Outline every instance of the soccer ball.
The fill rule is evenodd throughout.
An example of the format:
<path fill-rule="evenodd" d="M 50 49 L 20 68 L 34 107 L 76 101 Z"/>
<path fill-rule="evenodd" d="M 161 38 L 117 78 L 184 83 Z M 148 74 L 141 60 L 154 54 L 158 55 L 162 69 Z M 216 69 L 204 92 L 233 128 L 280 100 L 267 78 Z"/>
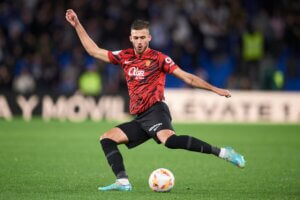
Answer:
<path fill-rule="evenodd" d="M 149 186 L 153 191 L 158 192 L 167 192 L 171 190 L 174 186 L 175 182 L 175 179 L 173 173 L 167 169 L 163 168 L 159 168 L 159 169 L 154 170 L 151 174 L 149 178 Z"/>

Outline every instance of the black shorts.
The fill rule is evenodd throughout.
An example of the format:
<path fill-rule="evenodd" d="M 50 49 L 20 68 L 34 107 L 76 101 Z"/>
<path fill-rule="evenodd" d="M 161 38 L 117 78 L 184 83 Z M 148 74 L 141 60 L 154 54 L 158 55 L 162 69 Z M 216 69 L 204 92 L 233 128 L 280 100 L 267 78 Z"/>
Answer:
<path fill-rule="evenodd" d="M 158 144 L 161 143 L 157 137 L 157 132 L 164 129 L 174 130 L 171 123 L 172 120 L 168 106 L 163 102 L 157 102 L 147 110 L 140 114 L 136 116 L 136 118 L 130 122 L 124 123 L 117 126 L 119 128 L 125 133 L 129 140 L 126 144 L 127 148 L 132 148 L 137 146 L 143 143 L 152 137 Z"/>

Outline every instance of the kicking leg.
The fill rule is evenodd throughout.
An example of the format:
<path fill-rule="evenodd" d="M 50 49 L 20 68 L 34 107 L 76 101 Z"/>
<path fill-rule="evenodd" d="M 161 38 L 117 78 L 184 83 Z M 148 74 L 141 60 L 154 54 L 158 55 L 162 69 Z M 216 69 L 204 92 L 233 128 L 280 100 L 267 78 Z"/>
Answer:
<path fill-rule="evenodd" d="M 117 146 L 118 144 L 127 143 L 128 139 L 125 133 L 119 128 L 114 128 L 104 133 L 100 138 L 100 142 L 103 150 L 108 162 L 112 169 L 117 179 L 116 182 L 108 186 L 104 187 L 99 187 L 98 189 L 102 191 L 116 190 L 123 191 L 128 191 L 132 189 L 132 187 L 129 182 L 128 179 L 125 169 L 122 156 Z"/>
<path fill-rule="evenodd" d="M 196 138 L 191 136 L 181 135 L 179 136 L 175 135 L 174 131 L 170 130 L 160 130 L 157 134 L 158 139 L 167 147 L 173 149 L 185 149 L 191 151 L 199 152 L 208 154 L 212 154 L 219 157 L 224 159 L 239 167 L 243 168 L 245 165 L 245 161 L 243 156 L 237 153 L 231 148 L 230 147 L 222 148 L 215 147 L 207 143 Z"/>

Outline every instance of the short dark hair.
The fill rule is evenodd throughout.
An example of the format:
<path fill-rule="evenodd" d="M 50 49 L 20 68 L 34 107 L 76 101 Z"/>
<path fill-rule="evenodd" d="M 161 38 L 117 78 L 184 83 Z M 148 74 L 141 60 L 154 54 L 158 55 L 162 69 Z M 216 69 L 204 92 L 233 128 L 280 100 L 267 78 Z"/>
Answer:
<path fill-rule="evenodd" d="M 131 30 L 134 29 L 134 30 L 149 29 L 150 24 L 149 21 L 141 20 L 142 19 L 138 19 L 134 21 L 133 22 L 131 25 Z"/>

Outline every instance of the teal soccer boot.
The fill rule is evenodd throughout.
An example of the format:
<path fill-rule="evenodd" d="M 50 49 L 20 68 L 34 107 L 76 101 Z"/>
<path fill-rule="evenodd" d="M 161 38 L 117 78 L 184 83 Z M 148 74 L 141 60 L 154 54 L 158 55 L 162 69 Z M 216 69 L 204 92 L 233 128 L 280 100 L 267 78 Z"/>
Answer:
<path fill-rule="evenodd" d="M 241 154 L 236 153 L 233 148 L 229 147 L 225 147 L 225 154 L 224 159 L 241 168 L 244 168 L 246 163 L 245 159 L 244 158 Z"/>
<path fill-rule="evenodd" d="M 116 182 L 110 185 L 103 187 L 99 187 L 98 190 L 101 191 L 131 191 L 132 189 L 132 188 L 131 184 L 130 184 L 123 185 L 121 184 L 116 181 Z"/>

